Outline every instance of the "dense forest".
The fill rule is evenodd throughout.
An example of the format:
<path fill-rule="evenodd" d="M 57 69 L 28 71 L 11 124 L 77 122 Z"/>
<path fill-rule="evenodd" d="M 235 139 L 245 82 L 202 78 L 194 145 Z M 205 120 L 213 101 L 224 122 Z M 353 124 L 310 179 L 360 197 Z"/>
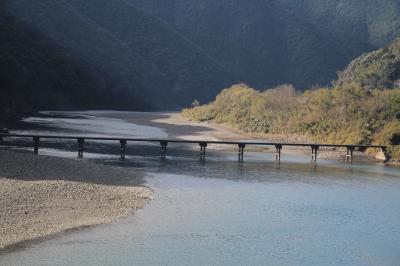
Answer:
<path fill-rule="evenodd" d="M 257 89 L 265 89 L 285 83 L 291 83 L 301 90 L 317 84 L 326 85 L 336 78 L 336 72 L 346 66 L 349 62 L 363 53 L 382 47 L 400 35 L 400 2 L 396 0 L 256 0 L 249 1 L 237 0 L 169 0 L 128 0 L 142 10 L 160 19 L 169 27 L 177 31 L 190 40 L 194 42 L 214 58 L 239 80 Z"/>
<path fill-rule="evenodd" d="M 101 106 L 105 108 L 128 108 L 134 106 L 139 109 L 148 107 L 128 94 L 121 98 L 121 91 L 113 85 L 115 81 L 102 71 L 68 52 L 48 37 L 34 30 L 27 24 L 18 20 L 7 12 L 6 7 L 7 0 L 0 3 L 0 89 L 1 93 L 0 102 L 0 127 L 5 126 L 9 122 L 22 115 L 42 109 L 87 109 Z"/>
<path fill-rule="evenodd" d="M 337 70 L 343 69 L 348 62 L 361 54 L 383 46 L 400 35 L 400 5 L 397 0 L 367 0 L 362 2 L 355 0 L 256 0 L 252 1 L 234 0 L 213 1 L 209 0 L 96 0 L 5 0 L 0 3 L 0 91 L 0 121 L 11 120 L 15 117 L 40 109 L 84 109 L 177 110 L 197 99 L 201 102 L 209 102 L 224 87 L 243 82 L 258 90 L 272 87 L 289 82 L 301 90 L 316 84 L 327 85 L 335 78 Z M 348 77 L 343 72 L 343 80 Z"/>
<path fill-rule="evenodd" d="M 255 90 L 244 84 L 238 84 L 224 90 L 209 104 L 184 110 L 183 114 L 190 119 L 197 121 L 214 121 L 227 124 L 245 132 L 253 132 L 267 134 L 283 134 L 298 135 L 317 142 L 345 144 L 379 144 L 396 145 L 400 144 L 400 84 L 395 84 L 400 77 L 400 39 L 387 46 L 374 52 L 363 55 L 351 63 L 344 71 L 339 74 L 339 78 L 334 88 L 316 87 L 302 93 L 298 91 L 291 85 L 283 85 L 276 88 L 260 92 Z M 400 148 L 390 148 L 389 153 L 394 160 L 400 160 Z"/>
<path fill-rule="evenodd" d="M 216 89 L 229 84 L 234 79 L 230 76 L 210 57 L 194 44 L 165 26 L 158 20 L 137 9 L 123 0 L 108 1 L 104 0 L 44 0 L 39 2 L 28 0 L 6 0 L 4 6 L 4 11 L 8 16 L 12 16 L 17 23 L 29 26 L 30 30 L 50 40 L 60 48 L 63 54 L 70 56 L 74 60 L 100 72 L 95 78 L 105 77 L 113 82 L 107 85 L 107 90 L 121 90 L 121 98 L 126 98 L 126 94 L 131 94 L 136 101 L 132 101 L 129 107 L 134 110 L 144 107 L 149 110 L 160 109 L 176 109 L 191 101 L 194 96 L 206 100 L 215 95 Z M 35 40 L 41 43 L 42 37 Z"/>

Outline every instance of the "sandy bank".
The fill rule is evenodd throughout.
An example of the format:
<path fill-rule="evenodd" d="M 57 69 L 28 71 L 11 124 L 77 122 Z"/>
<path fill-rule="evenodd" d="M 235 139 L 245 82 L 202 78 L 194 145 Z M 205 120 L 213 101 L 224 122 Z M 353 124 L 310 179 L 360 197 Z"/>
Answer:
<path fill-rule="evenodd" d="M 244 133 L 229 126 L 212 122 L 197 122 L 186 119 L 178 112 L 148 113 L 134 113 L 128 112 L 126 113 L 120 113 L 114 116 L 111 113 L 110 117 L 122 118 L 129 122 L 162 128 L 166 131 L 170 138 L 174 138 L 186 140 L 203 140 L 216 141 L 220 140 L 231 141 L 248 141 L 252 140 L 257 141 L 283 142 L 302 143 L 309 143 L 310 141 L 299 136 L 276 135 L 266 134 L 254 134 Z M 321 148 L 318 155 L 318 159 L 325 159 L 345 161 L 346 149 L 339 149 Z M 300 155 L 306 155 L 311 157 L 311 149 L 308 147 L 284 147 L 283 154 Z M 361 152 L 354 152 L 356 161 L 375 161 L 373 157 Z M 217 149 L 219 150 L 236 149 L 236 147 L 223 145 L 209 145 L 208 149 Z M 255 150 L 275 153 L 274 147 L 267 147 L 259 148 L 249 147 L 245 150 Z"/>
<path fill-rule="evenodd" d="M 141 177 L 121 168 L 96 164 L 84 161 L 38 156 L 25 153 L 8 151 L 0 151 L 0 250 L 29 240 L 41 238 L 71 229 L 99 224 L 108 223 L 117 218 L 125 216 L 142 207 L 151 199 L 153 193 L 150 189 L 141 186 L 142 182 Z"/>

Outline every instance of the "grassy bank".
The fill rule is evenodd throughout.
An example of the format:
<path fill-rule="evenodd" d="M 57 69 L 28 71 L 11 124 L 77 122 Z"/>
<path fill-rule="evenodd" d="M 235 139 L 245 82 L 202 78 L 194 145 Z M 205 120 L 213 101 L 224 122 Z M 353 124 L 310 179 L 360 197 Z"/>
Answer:
<path fill-rule="evenodd" d="M 183 110 L 183 116 L 193 121 L 214 121 L 218 123 L 223 123 L 247 133 L 255 133 L 297 135 L 315 141 L 323 143 L 352 144 L 377 144 L 396 145 L 400 143 L 400 89 L 386 90 L 367 90 L 355 83 L 340 84 L 334 88 L 317 88 L 308 90 L 303 93 L 297 92 L 293 86 L 285 85 L 261 92 L 255 90 L 244 84 L 235 85 L 222 91 L 212 103 Z M 400 149 L 391 147 L 388 152 L 393 161 L 400 160 Z"/>

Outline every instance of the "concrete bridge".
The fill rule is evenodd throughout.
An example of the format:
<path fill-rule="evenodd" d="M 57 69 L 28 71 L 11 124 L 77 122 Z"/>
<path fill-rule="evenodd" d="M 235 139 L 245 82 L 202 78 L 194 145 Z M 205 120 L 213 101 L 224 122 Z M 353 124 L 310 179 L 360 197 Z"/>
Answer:
<path fill-rule="evenodd" d="M 203 161 L 206 159 L 206 148 L 210 145 L 234 145 L 238 147 L 238 161 L 243 163 L 244 157 L 244 151 L 246 147 L 253 146 L 270 146 L 275 147 L 276 151 L 275 155 L 277 164 L 281 162 L 281 152 L 284 147 L 296 146 L 299 147 L 309 147 L 311 151 L 311 159 L 316 163 L 319 149 L 323 147 L 338 148 L 342 148 L 346 149 L 346 162 L 352 163 L 354 156 L 354 149 L 360 149 L 375 148 L 380 149 L 381 159 L 385 161 L 387 160 L 386 151 L 388 146 L 382 145 L 378 145 L 328 144 L 306 143 L 262 142 L 251 141 L 247 142 L 239 141 L 214 141 L 192 140 L 160 139 L 119 138 L 107 137 L 93 137 L 71 136 L 34 135 L 20 134 L 0 134 L 0 143 L 3 143 L 6 138 L 31 139 L 34 154 L 39 154 L 40 141 L 45 139 L 76 140 L 78 145 L 78 157 L 83 158 L 85 140 L 96 141 L 115 141 L 120 143 L 120 159 L 125 160 L 126 147 L 129 142 L 137 143 L 139 142 L 156 143 L 160 143 L 160 156 L 162 160 L 166 159 L 168 144 L 194 144 L 200 146 L 200 160 Z"/>

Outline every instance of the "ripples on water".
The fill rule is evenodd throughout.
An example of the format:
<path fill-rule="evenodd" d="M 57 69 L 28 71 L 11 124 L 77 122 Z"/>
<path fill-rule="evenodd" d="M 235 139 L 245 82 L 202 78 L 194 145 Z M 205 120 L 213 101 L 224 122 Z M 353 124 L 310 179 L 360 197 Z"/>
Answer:
<path fill-rule="evenodd" d="M 209 152 L 207 161 L 203 164 L 198 161 L 198 151 L 179 146 L 168 149 L 170 156 L 165 163 L 158 159 L 159 146 L 131 146 L 126 162 L 120 162 L 117 158 L 118 146 L 110 143 L 88 145 L 93 159 L 100 163 L 117 165 L 146 173 L 147 185 L 155 190 L 155 200 L 134 216 L 106 225 L 67 234 L 0 256 L 0 264 L 5 265 L 309 265 L 400 265 L 400 174 L 398 170 L 378 164 L 355 164 L 351 166 L 340 162 L 320 161 L 316 167 L 305 157 L 283 156 L 283 164 L 275 166 L 273 154 L 263 153 L 247 153 L 243 164 L 237 164 L 236 152 Z M 96 153 L 100 147 L 110 152 L 104 157 L 98 157 Z"/>

